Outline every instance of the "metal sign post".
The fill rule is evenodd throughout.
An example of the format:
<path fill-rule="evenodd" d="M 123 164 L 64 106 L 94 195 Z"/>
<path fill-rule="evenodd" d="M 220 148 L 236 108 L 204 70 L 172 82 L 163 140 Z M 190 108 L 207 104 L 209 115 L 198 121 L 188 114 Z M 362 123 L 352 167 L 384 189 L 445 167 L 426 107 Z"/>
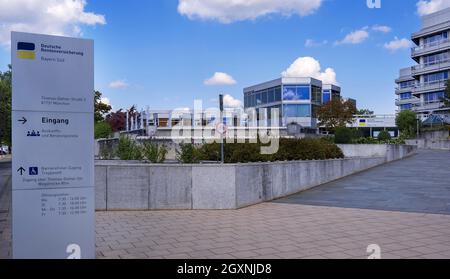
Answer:
<path fill-rule="evenodd" d="M 12 222 L 13 258 L 29 258 L 74 259 L 95 257 L 94 140 L 93 128 L 94 100 L 94 80 L 93 41 L 52 36 L 13 32 L 11 42 L 13 79 L 12 84 L 12 140 L 14 144 L 12 168 L 13 166 Z"/>
<path fill-rule="evenodd" d="M 219 95 L 220 109 L 220 122 L 224 127 L 223 118 L 224 105 L 223 102 L 223 94 L 221 94 Z M 224 164 L 224 132 L 222 132 L 221 135 L 221 163 Z"/>

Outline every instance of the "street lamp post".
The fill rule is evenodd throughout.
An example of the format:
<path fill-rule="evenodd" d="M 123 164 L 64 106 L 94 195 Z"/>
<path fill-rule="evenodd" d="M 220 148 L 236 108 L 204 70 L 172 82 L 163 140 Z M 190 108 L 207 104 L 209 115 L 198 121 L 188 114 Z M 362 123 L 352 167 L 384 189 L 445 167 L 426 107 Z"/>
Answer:
<path fill-rule="evenodd" d="M 220 123 L 223 125 L 219 125 L 222 127 L 221 138 L 221 163 L 224 164 L 224 139 L 223 134 L 225 130 L 224 128 L 223 117 L 223 112 L 224 108 L 223 101 L 223 94 L 221 94 L 219 95 L 220 111 Z"/>

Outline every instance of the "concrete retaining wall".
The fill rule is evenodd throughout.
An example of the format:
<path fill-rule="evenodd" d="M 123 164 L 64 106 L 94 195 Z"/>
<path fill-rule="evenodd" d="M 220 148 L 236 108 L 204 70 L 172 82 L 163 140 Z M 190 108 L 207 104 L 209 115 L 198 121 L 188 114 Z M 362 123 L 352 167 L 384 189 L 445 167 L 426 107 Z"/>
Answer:
<path fill-rule="evenodd" d="M 360 157 L 330 160 L 240 164 L 219 165 L 215 164 L 199 165 L 169 165 L 165 164 L 155 165 L 114 161 L 96 161 L 96 209 L 101 210 L 146 210 L 169 209 L 235 209 L 279 198 L 305 190 L 388 162 L 406 157 L 415 152 L 416 148 L 411 146 L 386 146 L 384 156 Z M 356 147 L 348 147 L 353 153 Z"/>
<path fill-rule="evenodd" d="M 414 145 L 421 149 L 425 149 L 442 150 L 450 150 L 450 140 L 441 140 L 423 139 L 420 139 L 416 140 L 407 140 L 406 143 L 410 145 Z"/>
<path fill-rule="evenodd" d="M 396 160 L 403 158 L 407 154 L 415 151 L 414 144 L 410 145 L 398 145 L 376 144 L 338 144 L 338 147 L 343 151 L 345 158 L 362 157 L 387 157 L 387 161 L 391 161 Z"/>

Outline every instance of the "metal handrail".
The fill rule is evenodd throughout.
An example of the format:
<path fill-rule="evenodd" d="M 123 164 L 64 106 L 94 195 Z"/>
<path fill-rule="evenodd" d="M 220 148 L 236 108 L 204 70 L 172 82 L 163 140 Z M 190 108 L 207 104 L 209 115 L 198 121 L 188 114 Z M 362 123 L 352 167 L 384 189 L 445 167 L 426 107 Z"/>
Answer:
<path fill-rule="evenodd" d="M 413 70 L 418 70 L 422 69 L 436 65 L 439 65 L 450 62 L 450 59 L 445 59 L 447 60 L 442 60 L 438 62 L 430 62 L 413 66 Z"/>
<path fill-rule="evenodd" d="M 423 45 L 411 48 L 414 53 L 429 48 L 437 46 L 450 42 L 450 39 L 448 38 L 446 39 L 441 40 L 434 42 L 428 43 Z"/>

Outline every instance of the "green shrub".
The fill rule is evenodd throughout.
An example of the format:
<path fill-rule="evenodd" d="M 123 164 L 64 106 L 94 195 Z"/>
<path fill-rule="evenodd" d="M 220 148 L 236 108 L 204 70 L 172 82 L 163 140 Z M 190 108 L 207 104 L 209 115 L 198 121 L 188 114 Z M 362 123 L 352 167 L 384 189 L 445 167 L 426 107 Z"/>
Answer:
<path fill-rule="evenodd" d="M 162 163 L 165 161 L 168 151 L 164 144 L 160 146 L 154 143 L 150 142 L 144 142 L 142 148 L 143 157 L 144 157 L 149 161 L 153 163 Z"/>
<path fill-rule="evenodd" d="M 112 129 L 110 124 L 106 122 L 102 121 L 103 122 L 98 122 L 94 124 L 94 135 L 95 139 L 108 138 L 109 138 L 112 133 Z"/>
<path fill-rule="evenodd" d="M 198 153 L 197 152 L 198 158 L 199 160 L 204 161 L 220 161 L 221 157 L 220 152 L 220 144 L 218 143 L 213 143 L 211 144 L 204 144 L 197 149 Z"/>
<path fill-rule="evenodd" d="M 200 153 L 197 147 L 196 147 L 192 144 L 188 144 L 182 143 L 184 144 L 180 144 L 180 148 L 176 150 L 177 155 L 176 156 L 177 160 L 182 163 L 186 164 L 190 164 L 197 163 L 200 161 L 199 157 Z"/>
<path fill-rule="evenodd" d="M 417 130 L 417 117 L 416 113 L 413 112 L 408 110 L 404 110 L 397 115 L 396 120 L 396 124 L 399 129 L 401 133 L 407 135 L 408 138 L 413 138 L 416 136 Z"/>
<path fill-rule="evenodd" d="M 379 144 L 380 142 L 379 140 L 371 137 L 367 138 L 362 137 L 360 138 L 355 139 L 351 142 L 354 144 Z"/>
<path fill-rule="evenodd" d="M 135 141 L 126 136 L 121 136 L 119 140 L 119 142 L 117 150 L 117 156 L 118 156 L 120 160 L 142 160 L 143 156 L 141 148 Z"/>
<path fill-rule="evenodd" d="M 101 160 L 110 160 L 114 159 L 114 151 L 112 147 L 108 144 L 102 144 L 100 145 L 99 156 Z"/>
<path fill-rule="evenodd" d="M 306 160 L 321 160 L 339 158 L 343 158 L 344 156 L 341 150 L 335 145 L 321 139 L 280 139 L 279 149 L 277 153 L 268 155 L 261 155 L 261 143 L 251 143 L 225 144 L 224 148 L 225 156 L 225 163 L 241 163 L 260 162 L 283 161 Z M 205 144 L 199 148 L 192 147 L 194 150 L 189 149 L 188 154 L 195 154 L 196 161 L 220 161 L 220 144 L 215 143 L 213 144 Z"/>
<path fill-rule="evenodd" d="M 340 127 L 335 129 L 335 143 L 338 144 L 350 144 L 352 141 L 354 137 L 354 132 L 351 128 L 341 127 Z"/>
<path fill-rule="evenodd" d="M 384 130 L 380 132 L 377 138 L 379 139 L 377 140 L 384 142 L 389 142 L 387 141 L 391 140 L 391 136 L 389 132 Z"/>

